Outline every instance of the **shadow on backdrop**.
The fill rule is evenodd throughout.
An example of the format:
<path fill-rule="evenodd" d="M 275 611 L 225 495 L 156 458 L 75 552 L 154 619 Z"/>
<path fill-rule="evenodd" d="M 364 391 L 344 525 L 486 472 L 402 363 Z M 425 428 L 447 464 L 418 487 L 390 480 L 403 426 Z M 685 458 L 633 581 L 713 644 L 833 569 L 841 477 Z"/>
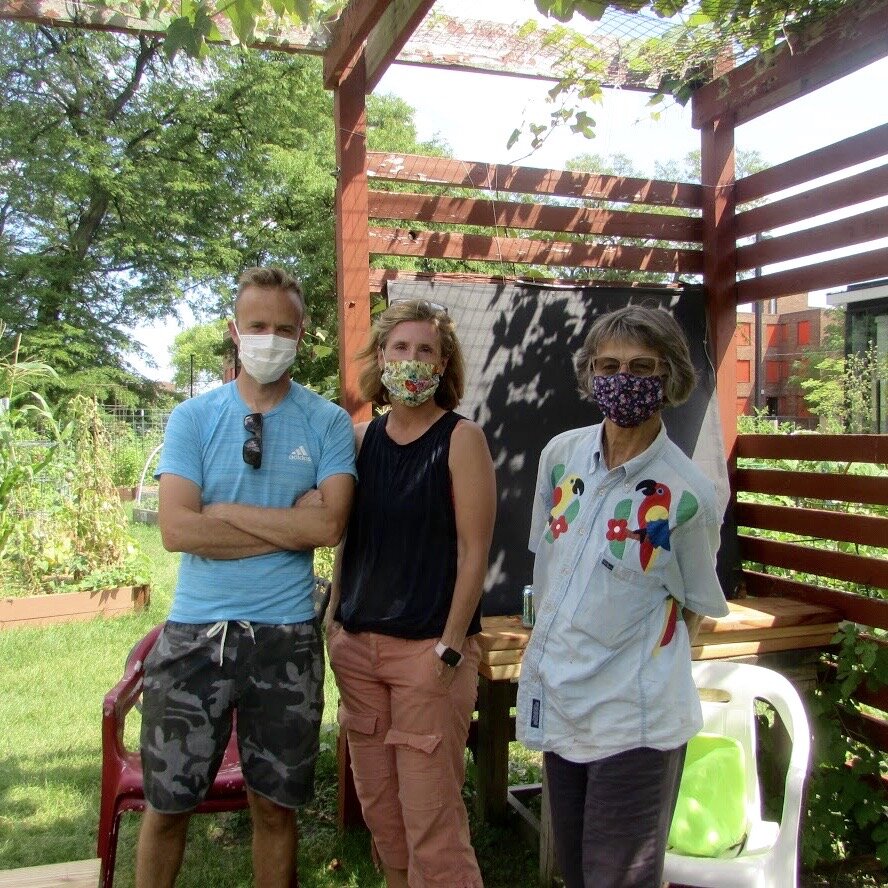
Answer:
<path fill-rule="evenodd" d="M 722 509 L 728 504 L 728 483 L 715 389 L 715 376 L 707 350 L 705 291 L 699 286 L 648 289 L 527 285 L 515 282 L 487 283 L 424 281 L 388 282 L 388 302 L 422 298 L 447 306 L 466 356 L 466 393 L 458 411 L 479 423 L 485 429 L 496 469 L 498 492 L 497 516 L 483 605 L 484 615 L 520 613 L 522 585 L 532 581 L 532 556 L 527 547 L 539 455 L 547 441 L 562 431 L 601 422 L 601 413 L 594 404 L 579 397 L 572 361 L 593 321 L 601 315 L 631 303 L 668 309 L 687 334 L 699 382 L 689 401 L 679 407 L 664 409 L 663 418 L 670 438 L 717 484 Z M 734 596 L 734 528 L 725 522 L 718 572 L 727 596 Z"/>

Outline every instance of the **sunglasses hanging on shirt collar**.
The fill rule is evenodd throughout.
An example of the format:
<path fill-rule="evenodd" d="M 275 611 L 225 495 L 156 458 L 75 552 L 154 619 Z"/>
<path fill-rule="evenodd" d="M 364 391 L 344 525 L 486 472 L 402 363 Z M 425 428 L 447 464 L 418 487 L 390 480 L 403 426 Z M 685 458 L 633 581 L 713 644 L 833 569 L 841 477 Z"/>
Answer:
<path fill-rule="evenodd" d="M 244 462 L 256 469 L 261 468 L 262 456 L 262 414 L 257 412 L 245 415 L 243 420 L 244 428 L 252 436 L 243 443 L 242 455 Z"/>

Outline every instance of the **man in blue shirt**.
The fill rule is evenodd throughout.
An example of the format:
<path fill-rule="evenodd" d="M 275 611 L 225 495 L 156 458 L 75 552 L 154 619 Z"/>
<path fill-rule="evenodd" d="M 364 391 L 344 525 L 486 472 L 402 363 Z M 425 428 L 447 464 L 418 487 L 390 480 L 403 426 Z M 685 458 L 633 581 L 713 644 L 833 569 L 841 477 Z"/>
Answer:
<path fill-rule="evenodd" d="M 313 607 L 313 548 L 337 545 L 346 524 L 354 487 L 354 433 L 344 410 L 290 380 L 289 373 L 303 331 L 304 303 L 299 282 L 277 268 L 254 268 L 241 275 L 231 332 L 243 368 L 235 381 L 177 406 L 170 418 L 159 468 L 159 524 L 165 548 L 183 553 L 171 613 L 156 646 L 146 660 L 141 747 L 147 807 L 138 840 L 136 888 L 172 888 L 181 864 L 189 816 L 212 784 L 227 743 L 236 709 L 238 741 L 253 823 L 253 881 L 258 888 L 287 887 L 295 873 L 296 827 L 294 808 L 311 798 L 323 700 L 324 655 Z"/>

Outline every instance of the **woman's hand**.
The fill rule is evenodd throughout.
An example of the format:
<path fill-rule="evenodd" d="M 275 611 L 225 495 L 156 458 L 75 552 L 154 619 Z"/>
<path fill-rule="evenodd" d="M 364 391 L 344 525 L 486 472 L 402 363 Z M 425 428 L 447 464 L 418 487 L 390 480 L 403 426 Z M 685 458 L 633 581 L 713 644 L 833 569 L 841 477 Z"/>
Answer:
<path fill-rule="evenodd" d="M 436 654 L 436 672 L 439 680 L 445 688 L 449 688 L 455 678 L 457 667 L 453 667 L 446 665 Z"/>

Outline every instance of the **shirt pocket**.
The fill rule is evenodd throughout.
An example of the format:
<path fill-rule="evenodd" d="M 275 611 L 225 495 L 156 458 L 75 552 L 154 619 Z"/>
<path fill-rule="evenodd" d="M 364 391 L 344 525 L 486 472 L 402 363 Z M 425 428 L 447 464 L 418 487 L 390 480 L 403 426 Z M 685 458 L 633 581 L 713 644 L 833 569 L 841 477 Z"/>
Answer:
<path fill-rule="evenodd" d="M 642 631 L 652 614 L 660 615 L 662 602 L 668 595 L 661 573 L 646 574 L 611 559 L 608 552 L 599 557 L 588 584 L 576 606 L 573 622 L 575 628 L 587 634 L 598 643 L 609 648 L 621 648 L 636 634 Z"/>

